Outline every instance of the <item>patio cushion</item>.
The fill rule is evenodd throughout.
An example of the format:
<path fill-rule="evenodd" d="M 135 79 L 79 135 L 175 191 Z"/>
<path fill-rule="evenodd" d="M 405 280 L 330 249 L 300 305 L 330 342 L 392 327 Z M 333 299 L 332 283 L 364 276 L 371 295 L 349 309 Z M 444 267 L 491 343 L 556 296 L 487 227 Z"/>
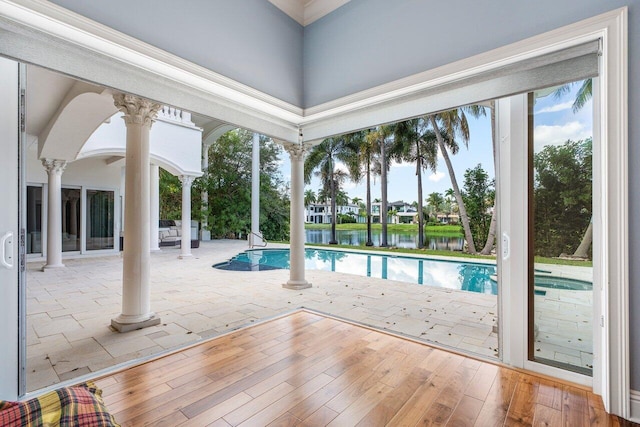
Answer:
<path fill-rule="evenodd" d="M 69 426 L 109 427 L 114 426 L 119 427 L 112 415 L 108 412 L 101 398 L 101 391 L 91 381 L 75 386 L 62 388 L 23 402 L 0 401 L 0 426 L 26 427 L 45 426 Z"/>

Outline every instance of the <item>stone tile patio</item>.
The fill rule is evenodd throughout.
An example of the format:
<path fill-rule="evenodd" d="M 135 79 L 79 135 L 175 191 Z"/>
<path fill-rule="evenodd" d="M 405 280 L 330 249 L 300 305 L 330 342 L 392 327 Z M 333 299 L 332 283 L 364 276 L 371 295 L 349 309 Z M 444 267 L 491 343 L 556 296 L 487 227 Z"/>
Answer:
<path fill-rule="evenodd" d="M 202 243 L 190 259 L 178 260 L 179 249 L 167 249 L 152 254 L 152 309 L 163 319 L 160 325 L 123 334 L 115 332 L 109 326 L 111 318 L 120 314 L 122 259 L 117 256 L 65 260 L 66 269 L 40 272 L 41 262 L 29 262 L 27 276 L 27 389 L 31 391 L 128 361 L 179 347 L 303 307 L 487 357 L 497 357 L 498 342 L 494 327 L 497 323 L 497 300 L 495 296 L 423 286 L 408 283 L 321 271 L 307 271 L 307 277 L 314 287 L 300 291 L 287 290 L 281 286 L 288 278 L 288 270 L 253 272 L 236 272 L 213 269 L 212 264 L 224 261 L 246 249 L 245 241 L 223 240 Z M 587 338 L 582 342 L 585 352 L 566 348 L 566 337 L 576 337 L 576 329 L 584 319 L 566 318 L 568 313 L 579 313 L 574 308 L 586 303 L 562 293 L 547 292 L 550 310 L 558 310 L 555 317 L 540 313 L 541 355 L 557 360 L 569 357 L 590 363 Z"/>

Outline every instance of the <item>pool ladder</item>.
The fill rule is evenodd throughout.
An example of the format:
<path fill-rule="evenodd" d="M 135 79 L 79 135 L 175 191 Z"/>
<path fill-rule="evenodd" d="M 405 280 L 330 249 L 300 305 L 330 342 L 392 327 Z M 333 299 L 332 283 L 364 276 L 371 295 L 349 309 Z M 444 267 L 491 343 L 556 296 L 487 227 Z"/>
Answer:
<path fill-rule="evenodd" d="M 261 233 L 260 234 L 252 232 L 250 232 L 248 236 L 248 240 L 249 246 L 250 248 L 259 247 L 266 247 L 268 243 Z M 262 242 L 262 244 L 257 244 L 255 243 L 256 239 L 258 242 Z"/>

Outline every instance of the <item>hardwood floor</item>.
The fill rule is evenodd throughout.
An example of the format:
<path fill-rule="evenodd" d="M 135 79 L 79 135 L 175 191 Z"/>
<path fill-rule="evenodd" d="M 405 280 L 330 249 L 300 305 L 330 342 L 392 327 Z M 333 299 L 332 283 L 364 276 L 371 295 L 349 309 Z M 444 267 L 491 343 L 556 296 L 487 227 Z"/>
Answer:
<path fill-rule="evenodd" d="M 98 380 L 106 405 L 123 426 L 159 425 L 174 426 L 383 426 L 445 425 L 464 426 L 534 425 L 551 426 L 626 425 L 616 417 L 606 414 L 599 397 L 585 389 L 519 372 L 451 353 L 309 312 L 299 312 L 291 315 L 233 333 L 151 362 Z"/>

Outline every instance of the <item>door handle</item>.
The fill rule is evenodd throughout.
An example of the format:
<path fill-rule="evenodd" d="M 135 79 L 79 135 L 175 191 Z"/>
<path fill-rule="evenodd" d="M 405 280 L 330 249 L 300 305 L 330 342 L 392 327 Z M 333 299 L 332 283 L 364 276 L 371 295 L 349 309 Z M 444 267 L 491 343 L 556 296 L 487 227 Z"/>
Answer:
<path fill-rule="evenodd" d="M 5 233 L 3 237 L 0 239 L 0 243 L 2 255 L 0 258 L 0 262 L 5 268 L 9 269 L 13 269 L 13 233 L 9 231 Z M 7 245 L 9 246 L 9 250 L 7 252 Z"/>
<path fill-rule="evenodd" d="M 502 234 L 502 259 L 506 261 L 509 257 L 510 253 L 510 240 L 509 236 L 506 232 Z"/>

